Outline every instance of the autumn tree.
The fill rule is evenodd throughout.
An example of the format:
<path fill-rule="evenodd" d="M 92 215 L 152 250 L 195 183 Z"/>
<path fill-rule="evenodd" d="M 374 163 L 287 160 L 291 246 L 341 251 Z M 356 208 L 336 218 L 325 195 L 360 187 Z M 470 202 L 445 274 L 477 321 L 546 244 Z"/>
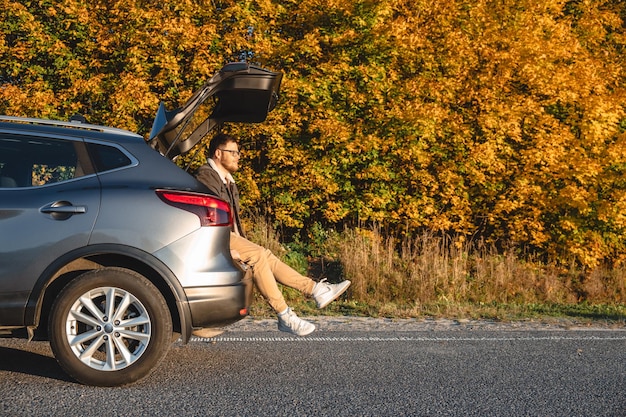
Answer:
<path fill-rule="evenodd" d="M 2 0 L 0 27 L 0 113 L 65 119 L 75 112 L 85 113 L 89 120 L 147 133 L 159 100 L 176 107 L 227 61 L 247 60 L 284 73 L 280 105 L 263 125 L 227 127 L 242 137 L 246 150 L 244 168 L 239 174 L 248 208 L 261 209 L 286 228 L 305 229 L 316 223 L 337 227 L 376 222 L 392 233 L 414 234 L 426 230 L 513 246 L 593 266 L 604 261 L 621 261 L 625 255 L 626 213 L 625 4 L 617 0 L 442 0 L 369 0 L 127 1 L 47 0 L 18 2 Z"/>

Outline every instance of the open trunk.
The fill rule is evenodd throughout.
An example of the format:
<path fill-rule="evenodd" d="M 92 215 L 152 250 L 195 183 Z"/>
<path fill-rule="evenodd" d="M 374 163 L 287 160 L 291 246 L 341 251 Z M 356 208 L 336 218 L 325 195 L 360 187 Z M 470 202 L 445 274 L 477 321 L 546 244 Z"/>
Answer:
<path fill-rule="evenodd" d="M 169 112 L 161 102 L 155 117 L 149 139 L 149 144 L 168 158 L 173 159 L 190 151 L 205 136 L 225 122 L 259 123 L 264 121 L 269 113 L 277 103 L 282 74 L 273 72 L 245 63 L 229 63 L 218 72 L 181 107 Z"/>

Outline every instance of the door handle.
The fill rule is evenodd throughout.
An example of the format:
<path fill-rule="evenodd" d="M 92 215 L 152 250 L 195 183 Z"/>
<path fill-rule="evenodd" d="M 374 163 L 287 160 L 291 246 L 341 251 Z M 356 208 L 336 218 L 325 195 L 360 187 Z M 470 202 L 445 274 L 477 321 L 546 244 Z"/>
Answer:
<path fill-rule="evenodd" d="M 83 214 L 87 212 L 87 206 L 73 206 L 70 202 L 66 201 L 57 201 L 41 208 L 40 212 L 51 215 L 53 219 L 58 220 L 65 220 L 69 218 L 75 214 Z"/>

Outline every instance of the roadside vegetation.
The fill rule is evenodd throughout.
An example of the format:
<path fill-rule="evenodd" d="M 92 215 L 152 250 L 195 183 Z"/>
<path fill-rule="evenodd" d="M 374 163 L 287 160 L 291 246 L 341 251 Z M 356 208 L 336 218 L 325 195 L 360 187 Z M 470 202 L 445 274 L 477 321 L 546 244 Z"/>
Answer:
<path fill-rule="evenodd" d="M 317 278 L 343 276 L 354 281 L 347 298 L 326 311 L 397 316 L 517 317 L 549 314 L 620 319 L 624 317 L 626 274 L 626 3 L 622 0 L 377 0 L 220 0 L 210 1 L 0 0 L 0 114 L 68 120 L 75 113 L 82 113 L 89 122 L 133 130 L 147 137 L 160 101 L 175 109 L 227 62 L 246 61 L 283 74 L 279 103 L 264 123 L 251 126 L 228 125 L 224 128 L 241 139 L 243 154 L 237 180 L 249 215 L 263 218 L 255 233 L 259 242 L 272 247 L 291 264 Z M 178 159 L 179 164 L 194 168 L 205 161 L 202 151 Z"/>
<path fill-rule="evenodd" d="M 324 230 L 319 225 L 313 228 L 306 241 L 299 239 L 286 243 L 282 242 L 280 234 L 265 217 L 256 217 L 249 221 L 251 239 L 269 248 L 294 268 L 319 280 L 325 278 L 332 282 L 343 278 L 350 279 L 353 283 L 347 294 L 324 310 L 322 314 L 344 314 L 375 317 L 485 319 L 507 320 L 565 318 L 581 321 L 601 321 L 626 324 L 626 267 L 600 267 L 588 269 L 579 266 L 573 261 L 567 264 L 553 260 L 543 260 L 534 255 L 521 253 L 513 247 L 504 252 L 482 242 L 459 241 L 447 236 L 422 235 L 414 239 L 386 237 L 378 227 L 351 229 L 342 231 Z M 299 292 L 283 288 L 288 302 L 307 314 L 316 315 L 321 313 L 312 302 L 304 300 Z M 267 315 L 272 314 L 263 299 L 257 293 L 252 315 Z"/>

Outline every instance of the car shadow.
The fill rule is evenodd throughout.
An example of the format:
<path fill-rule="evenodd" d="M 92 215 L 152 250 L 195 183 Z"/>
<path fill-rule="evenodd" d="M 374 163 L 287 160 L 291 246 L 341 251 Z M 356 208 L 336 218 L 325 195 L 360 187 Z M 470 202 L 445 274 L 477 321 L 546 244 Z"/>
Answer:
<path fill-rule="evenodd" d="M 66 382 L 74 382 L 60 367 L 55 359 L 41 354 L 26 351 L 19 349 L 4 347 L 0 347 L 0 371 L 6 371 L 54 379 Z"/>

